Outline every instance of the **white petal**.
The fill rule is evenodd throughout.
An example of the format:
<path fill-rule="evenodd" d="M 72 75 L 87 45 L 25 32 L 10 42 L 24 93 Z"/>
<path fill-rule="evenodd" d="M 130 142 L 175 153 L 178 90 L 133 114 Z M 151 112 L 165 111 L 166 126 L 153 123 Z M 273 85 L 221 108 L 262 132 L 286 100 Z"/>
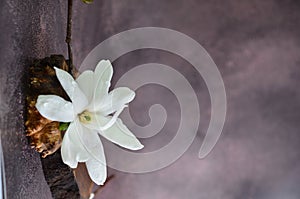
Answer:
<path fill-rule="evenodd" d="M 74 109 L 72 103 L 67 101 L 60 97 L 55 95 L 39 95 L 37 100 L 36 107 L 40 114 L 44 117 L 50 120 L 55 121 L 65 122 L 69 122 L 73 121 L 75 116 L 74 113 Z"/>
<path fill-rule="evenodd" d="M 81 113 L 88 104 L 88 101 L 86 97 L 79 87 L 77 83 L 71 75 L 67 72 L 58 68 L 54 67 L 55 68 L 57 77 L 60 83 L 70 98 L 74 106 L 74 109 L 76 113 Z"/>
<path fill-rule="evenodd" d="M 93 182 L 94 182 L 98 185 L 103 185 L 106 180 L 107 176 L 107 170 L 106 165 L 100 163 L 95 159 L 90 158 L 86 163 L 86 165 L 89 175 Z"/>
<path fill-rule="evenodd" d="M 89 130 L 80 124 L 78 126 L 79 128 L 77 132 L 81 142 L 86 150 L 88 154 L 89 158 L 86 162 L 87 169 L 89 174 L 91 178 L 96 184 L 101 185 L 105 182 L 107 176 L 106 169 L 106 160 L 102 143 L 96 131 L 90 130 Z"/>
<path fill-rule="evenodd" d="M 135 92 L 130 89 L 126 87 L 120 87 L 111 91 L 107 97 L 102 101 L 102 103 L 97 106 L 95 106 L 95 110 L 100 112 L 104 115 L 108 115 L 118 110 L 124 106 L 126 104 L 130 102 L 134 99 L 135 95 Z"/>
<path fill-rule="evenodd" d="M 112 142 L 119 145 L 125 148 L 133 150 L 138 150 L 143 148 L 144 147 L 134 135 L 123 123 L 121 119 L 118 119 L 114 125 L 108 129 L 104 131 L 99 131 L 100 134 L 107 139 Z"/>
<path fill-rule="evenodd" d="M 111 65 L 110 61 L 106 60 L 101 60 L 97 65 L 95 70 L 94 77 L 94 87 L 92 103 L 91 105 L 94 106 L 95 104 L 99 104 L 104 97 L 108 94 L 108 91 L 110 86 L 110 82 L 112 77 L 113 71 L 112 65 Z M 91 109 L 94 107 L 90 107 Z"/>
<path fill-rule="evenodd" d="M 89 102 L 90 102 L 93 96 L 94 86 L 93 84 L 94 80 L 94 72 L 89 70 L 85 71 L 81 74 L 79 76 L 76 80 L 77 84 L 78 82 L 79 87 L 85 95 L 87 98 Z"/>
<path fill-rule="evenodd" d="M 106 164 L 103 147 L 99 135 L 98 137 L 97 131 L 92 130 L 85 127 L 78 121 L 76 121 L 77 135 L 79 138 L 80 142 L 88 153 L 90 158 L 96 159 L 99 162 L 103 164 Z"/>
<path fill-rule="evenodd" d="M 68 128 L 63 138 L 62 146 L 61 147 L 61 153 L 63 162 L 68 165 L 72 168 L 76 168 L 78 163 L 79 162 L 83 162 L 87 161 L 90 157 L 88 153 L 85 149 L 81 142 L 77 132 L 78 128 L 78 124 L 75 124 L 75 122 L 72 122 Z"/>

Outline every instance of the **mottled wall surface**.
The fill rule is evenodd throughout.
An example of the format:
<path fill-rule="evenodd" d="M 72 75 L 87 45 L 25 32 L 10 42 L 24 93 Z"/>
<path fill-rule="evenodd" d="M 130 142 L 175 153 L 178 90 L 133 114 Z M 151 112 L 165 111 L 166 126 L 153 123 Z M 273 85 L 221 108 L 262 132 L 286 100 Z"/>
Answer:
<path fill-rule="evenodd" d="M 209 121 L 210 102 L 208 92 L 204 82 L 191 66 L 176 55 L 155 50 L 146 50 L 129 53 L 118 59 L 114 64 L 115 73 L 114 82 L 127 71 L 137 65 L 151 62 L 162 63 L 173 67 L 185 75 L 197 92 L 201 110 L 200 128 L 197 138 L 189 149 L 177 162 L 160 171 L 144 174 L 128 174 L 112 170 L 108 171 L 116 176 L 101 192 L 97 198 L 102 199 L 122 198 L 161 199 L 165 198 L 176 199 L 188 198 L 193 199 L 238 199 L 242 198 L 271 199 L 295 199 L 300 197 L 299 185 L 300 181 L 300 155 L 299 144 L 300 92 L 299 88 L 300 78 L 300 27 L 300 4 L 296 1 L 259 1 L 240 1 L 236 0 L 222 1 L 175 0 L 165 1 L 140 0 L 122 1 L 113 0 L 96 2 L 93 7 L 80 6 L 75 21 L 75 40 L 76 62 L 79 64 L 90 50 L 103 40 L 116 33 L 132 28 L 151 26 L 165 27 L 179 31 L 197 40 L 210 54 L 218 66 L 223 77 L 227 93 L 228 109 L 226 121 L 222 136 L 217 145 L 209 156 L 202 161 L 196 157 Z M 144 151 L 151 151 L 167 144 L 177 131 L 180 115 L 178 104 L 172 95 L 162 88 L 148 85 L 138 90 L 136 100 L 132 103 L 130 111 L 138 124 L 145 125 L 149 122 L 148 109 L 151 104 L 160 103 L 164 105 L 169 114 L 167 123 L 162 132 L 154 137 L 141 140 L 145 145 Z"/>
<path fill-rule="evenodd" d="M 283 1 L 277 0 L 262 1 L 258 0 L 248 1 L 230 0 L 226 1 L 172 0 L 155 1 L 151 0 L 95 0 L 94 5 L 84 5 L 78 0 L 75 3 L 74 30 L 74 47 L 75 65 L 80 65 L 86 55 L 99 43 L 110 36 L 128 29 L 147 26 L 155 26 L 173 29 L 188 35 L 200 43 L 210 54 L 216 63 L 223 77 L 227 93 L 228 109 L 225 126 L 220 140 L 210 155 L 203 160 L 197 159 L 198 151 L 209 123 L 210 105 L 208 91 L 200 75 L 196 75 L 192 66 L 178 56 L 165 52 L 154 50 L 137 51 L 125 55 L 114 62 L 115 75 L 112 81 L 116 82 L 120 76 L 136 65 L 152 62 L 162 63 L 171 66 L 185 75 L 197 93 L 201 110 L 201 120 L 198 135 L 193 144 L 181 158 L 169 167 L 155 172 L 144 174 L 129 174 L 110 169 L 108 173 L 116 175 L 97 195 L 98 199 L 132 198 L 143 199 L 180 199 L 184 198 L 193 199 L 238 199 L 242 198 L 271 199 L 300 199 L 300 155 L 299 144 L 300 92 L 299 88 L 300 78 L 300 25 L 300 5 L 298 1 L 292 0 Z M 4 149 L 10 198 L 49 198 L 50 194 L 43 177 L 38 155 L 29 148 L 23 134 L 22 109 L 21 78 L 28 58 L 45 56 L 54 53 L 65 53 L 64 36 L 64 19 L 65 1 L 8 1 L 0 1 L 1 17 L 0 57 L 1 63 L 1 136 Z M 148 111 L 149 106 L 154 103 L 162 103 L 168 112 L 168 119 L 163 131 L 154 137 L 141 140 L 145 145 L 144 151 L 151 151 L 167 144 L 177 131 L 180 115 L 178 104 L 171 93 L 161 87 L 148 85 L 138 90 L 136 100 L 132 103 L 130 111 L 138 124 L 145 125 L 149 122 Z M 37 196 L 41 191 L 45 194 Z"/>

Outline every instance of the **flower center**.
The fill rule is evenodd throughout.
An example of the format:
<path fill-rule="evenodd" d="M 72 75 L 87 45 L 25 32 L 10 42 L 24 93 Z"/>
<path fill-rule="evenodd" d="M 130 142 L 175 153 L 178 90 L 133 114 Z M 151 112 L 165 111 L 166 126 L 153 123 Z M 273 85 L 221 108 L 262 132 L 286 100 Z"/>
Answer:
<path fill-rule="evenodd" d="M 91 122 L 92 118 L 92 114 L 90 112 L 86 111 L 82 112 L 80 115 L 79 113 L 79 118 L 80 122 L 84 123 L 88 123 Z"/>

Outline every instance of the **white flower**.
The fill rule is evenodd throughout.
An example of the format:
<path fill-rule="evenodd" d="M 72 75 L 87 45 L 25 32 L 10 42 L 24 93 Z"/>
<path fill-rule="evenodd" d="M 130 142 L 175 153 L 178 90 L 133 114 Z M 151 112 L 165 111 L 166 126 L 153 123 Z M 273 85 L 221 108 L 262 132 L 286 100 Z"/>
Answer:
<path fill-rule="evenodd" d="M 58 96 L 54 95 L 40 95 L 37 100 L 36 107 L 42 116 L 52 121 L 67 122 L 71 122 L 64 136 L 61 148 L 62 159 L 64 163 L 73 168 L 77 167 L 78 162 L 85 162 L 89 174 L 91 178 L 96 184 L 101 185 L 105 182 L 107 176 L 106 167 L 106 161 L 102 144 L 98 134 L 112 142 L 128 149 L 135 150 L 143 148 L 143 146 L 138 140 L 122 122 L 118 117 L 127 104 L 135 98 L 135 92 L 125 87 L 117 88 L 108 93 L 113 72 L 112 64 L 107 60 L 101 60 L 94 71 L 84 71 L 75 81 L 69 73 L 55 67 L 56 76 L 72 102 L 69 102 Z"/>

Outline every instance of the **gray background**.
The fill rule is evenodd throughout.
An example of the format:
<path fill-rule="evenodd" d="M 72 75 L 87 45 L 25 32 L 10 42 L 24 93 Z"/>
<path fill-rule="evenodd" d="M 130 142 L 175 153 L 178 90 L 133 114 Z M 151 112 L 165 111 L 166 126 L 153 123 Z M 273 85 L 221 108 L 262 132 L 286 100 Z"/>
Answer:
<path fill-rule="evenodd" d="M 145 0 L 95 0 L 94 5 L 85 5 L 76 0 L 74 8 L 73 31 L 75 65 L 80 65 L 86 55 L 99 43 L 110 36 L 127 29 L 148 26 L 155 26 L 173 29 L 184 33 L 198 41 L 210 54 L 216 63 L 223 77 L 227 93 L 228 111 L 225 126 L 220 140 L 210 155 L 202 161 L 197 158 L 199 148 L 208 125 L 210 108 L 209 96 L 204 81 L 186 61 L 170 53 L 154 50 L 136 51 L 123 56 L 114 62 L 115 75 L 112 82 L 116 82 L 121 75 L 136 65 L 151 62 L 162 63 L 173 67 L 185 75 L 197 93 L 202 112 L 199 132 L 197 138 L 189 149 L 177 162 L 162 170 L 146 174 L 127 174 L 109 168 L 109 173 L 116 176 L 99 193 L 97 198 L 103 198 L 180 199 L 184 198 L 193 199 L 300 199 L 300 153 L 299 149 L 300 137 L 299 133 L 300 103 L 300 71 L 299 67 L 300 61 L 300 3 L 295 0 L 282 1 L 278 0 L 241 0 L 214 1 L 191 0 L 182 1 L 178 0 L 161 1 Z M 66 55 L 66 47 L 64 42 L 66 2 L 62 0 L 29 1 L 13 0 L 0 1 L 1 17 L 0 57 L 1 105 L 1 136 L 5 160 L 8 191 L 9 198 L 50 198 L 50 193 L 43 177 L 39 155 L 28 147 L 22 123 L 23 97 L 21 90 L 22 84 L 22 75 L 27 63 L 33 58 L 41 58 L 52 53 L 62 53 Z M 177 129 L 180 113 L 176 98 L 166 89 L 158 86 L 150 85 L 138 90 L 136 100 L 132 103 L 130 111 L 138 124 L 145 125 L 150 121 L 147 114 L 149 105 L 160 102 L 165 107 L 169 115 L 166 125 L 160 134 L 152 138 L 142 140 L 145 146 L 144 152 L 160 148 L 170 141 Z"/>

